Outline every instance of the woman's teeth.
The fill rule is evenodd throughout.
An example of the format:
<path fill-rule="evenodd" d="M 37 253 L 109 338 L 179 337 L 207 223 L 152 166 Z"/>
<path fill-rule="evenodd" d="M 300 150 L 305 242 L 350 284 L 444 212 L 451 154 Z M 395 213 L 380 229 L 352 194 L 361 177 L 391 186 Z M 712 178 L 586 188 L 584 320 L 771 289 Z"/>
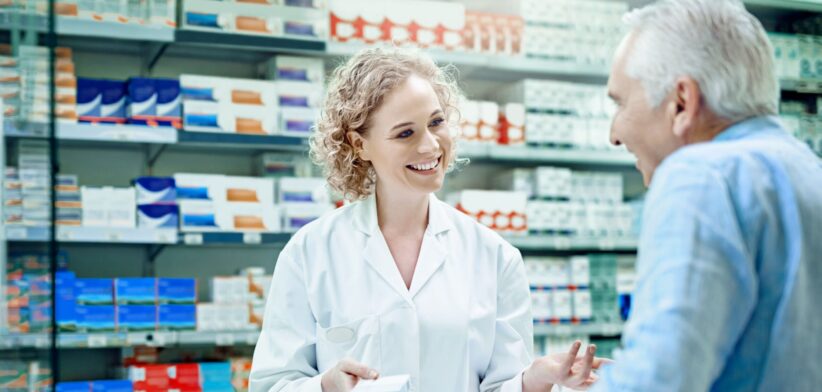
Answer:
<path fill-rule="evenodd" d="M 439 159 L 426 163 L 413 165 L 409 165 L 407 166 L 415 170 L 421 171 L 425 171 L 430 170 L 437 167 L 439 162 Z"/>

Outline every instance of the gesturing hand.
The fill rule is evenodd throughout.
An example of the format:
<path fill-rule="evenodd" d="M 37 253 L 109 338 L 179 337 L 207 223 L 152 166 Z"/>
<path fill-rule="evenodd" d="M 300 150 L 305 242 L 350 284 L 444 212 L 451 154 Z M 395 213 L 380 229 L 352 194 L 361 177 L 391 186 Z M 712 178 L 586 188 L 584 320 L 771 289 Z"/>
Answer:
<path fill-rule="evenodd" d="M 582 342 L 576 341 L 572 346 L 568 353 L 557 353 L 537 358 L 525 372 L 523 376 L 523 390 L 527 392 L 548 390 L 554 384 L 563 386 L 578 390 L 588 389 L 598 379 L 596 374 L 591 373 L 592 369 L 598 369 L 602 364 L 612 362 L 607 359 L 595 357 L 596 345 L 589 345 L 583 356 L 577 357 Z"/>
<path fill-rule="evenodd" d="M 377 371 L 351 359 L 344 359 L 339 361 L 335 367 L 328 370 L 321 376 L 321 386 L 323 392 L 348 392 L 352 390 L 360 380 L 371 380 L 376 379 L 380 376 Z"/>

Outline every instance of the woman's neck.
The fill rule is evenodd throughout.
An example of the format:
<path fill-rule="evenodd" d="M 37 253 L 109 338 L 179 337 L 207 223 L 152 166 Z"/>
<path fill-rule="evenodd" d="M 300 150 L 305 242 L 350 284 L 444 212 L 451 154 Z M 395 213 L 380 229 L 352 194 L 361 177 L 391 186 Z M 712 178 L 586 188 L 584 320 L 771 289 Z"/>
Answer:
<path fill-rule="evenodd" d="M 429 194 L 416 194 L 410 195 L 399 192 L 390 192 L 381 190 L 378 183 L 375 191 L 376 203 L 379 226 L 383 234 L 416 233 L 421 235 L 427 227 L 428 222 Z"/>

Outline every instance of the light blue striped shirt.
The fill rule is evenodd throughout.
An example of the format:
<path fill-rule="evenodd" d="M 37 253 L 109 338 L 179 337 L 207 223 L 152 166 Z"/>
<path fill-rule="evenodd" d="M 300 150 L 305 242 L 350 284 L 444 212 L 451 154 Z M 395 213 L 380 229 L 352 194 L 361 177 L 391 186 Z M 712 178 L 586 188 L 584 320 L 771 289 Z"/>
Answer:
<path fill-rule="evenodd" d="M 616 356 L 616 363 L 602 369 L 594 391 L 822 391 L 822 162 L 809 148 L 785 132 L 776 117 L 759 117 L 740 122 L 726 129 L 711 142 L 686 146 L 668 157 L 656 171 L 646 200 L 637 266 L 638 278 L 632 313 L 623 336 L 623 348 Z"/>

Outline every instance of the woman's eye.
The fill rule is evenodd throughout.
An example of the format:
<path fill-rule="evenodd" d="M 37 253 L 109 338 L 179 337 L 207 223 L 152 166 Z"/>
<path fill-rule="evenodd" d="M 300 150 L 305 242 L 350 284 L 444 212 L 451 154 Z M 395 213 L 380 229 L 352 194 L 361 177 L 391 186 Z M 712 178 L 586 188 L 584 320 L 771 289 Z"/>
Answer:
<path fill-rule="evenodd" d="M 438 127 L 444 124 L 444 120 L 445 119 L 439 118 L 434 120 L 430 123 L 429 127 L 433 128 Z"/>
<path fill-rule="evenodd" d="M 402 132 L 396 137 L 401 138 L 405 138 L 410 137 L 413 133 L 413 131 L 411 130 L 406 130 Z"/>

